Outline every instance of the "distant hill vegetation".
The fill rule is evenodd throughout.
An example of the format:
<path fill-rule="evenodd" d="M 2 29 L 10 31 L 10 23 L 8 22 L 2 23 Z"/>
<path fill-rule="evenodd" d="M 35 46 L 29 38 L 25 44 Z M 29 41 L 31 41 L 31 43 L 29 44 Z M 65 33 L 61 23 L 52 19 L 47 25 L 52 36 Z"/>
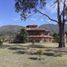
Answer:
<path fill-rule="evenodd" d="M 5 26 L 1 26 L 0 29 L 0 38 L 5 39 L 11 40 L 9 39 L 13 38 L 11 39 L 15 38 L 16 35 L 19 31 L 20 33 L 20 31 L 23 27 L 24 26 L 12 25 L 7 25 Z M 44 24 L 38 27 L 43 28 L 50 30 L 49 31 L 53 34 L 54 33 L 58 33 L 58 25 L 52 24 Z M 65 32 L 67 32 L 67 23 L 65 26 Z"/>
<path fill-rule="evenodd" d="M 9 35 L 14 33 L 15 34 L 20 31 L 20 30 L 22 27 L 23 26 L 13 25 L 8 25 L 4 26 L 1 26 L 0 29 L 0 34 L 5 35 L 3 34 L 7 35 L 8 34 Z"/>
<path fill-rule="evenodd" d="M 44 24 L 40 26 L 40 28 L 44 28 L 47 29 L 52 33 L 58 33 L 59 32 L 59 28 L 57 24 Z M 65 32 L 67 32 L 67 23 L 65 26 Z"/>
<path fill-rule="evenodd" d="M 17 34 L 20 30 L 21 28 L 22 30 L 23 26 L 15 25 L 7 25 L 5 26 L 1 26 L 0 29 L 0 35 L 10 35 Z M 49 31 L 53 33 L 58 33 L 58 25 L 52 24 L 44 24 L 38 27 L 43 28 L 50 30 Z M 65 26 L 65 32 L 67 32 L 67 23 Z"/>
<path fill-rule="evenodd" d="M 0 29 L 0 38 L 5 39 L 10 39 L 15 37 L 18 32 L 19 32 L 21 28 L 24 28 L 22 26 L 14 25 L 7 25 L 5 26 L 1 26 Z"/>
<path fill-rule="evenodd" d="M 22 30 L 23 26 L 15 25 L 7 25 L 5 26 L 1 26 L 0 29 L 0 35 L 12 35 L 17 34 L 20 30 L 21 28 Z M 49 31 L 53 33 L 58 33 L 58 25 L 52 24 L 44 24 L 38 27 L 43 28 L 50 30 Z M 67 23 L 65 26 L 65 32 L 67 32 Z"/>
<path fill-rule="evenodd" d="M 2 31 L 6 29 L 9 30 L 17 30 L 21 28 L 22 28 L 22 26 L 16 25 L 4 25 L 6 26 L 1 26 L 0 29 L 0 31 Z"/>

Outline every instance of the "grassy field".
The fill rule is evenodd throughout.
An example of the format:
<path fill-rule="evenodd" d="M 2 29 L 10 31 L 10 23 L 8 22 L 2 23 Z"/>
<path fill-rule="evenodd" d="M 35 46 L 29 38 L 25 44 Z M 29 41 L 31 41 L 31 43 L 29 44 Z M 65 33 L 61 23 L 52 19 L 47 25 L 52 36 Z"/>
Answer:
<path fill-rule="evenodd" d="M 0 49 L 0 67 L 67 67 L 67 48 L 63 48 L 61 49 L 55 48 L 59 45 L 55 43 L 36 43 L 37 46 L 33 47 L 34 48 L 30 47 L 26 47 L 31 44 L 9 44 L 5 43 Z M 29 54 L 32 52 L 36 51 L 37 49 L 42 49 L 44 53 L 41 55 L 41 60 L 37 59 L 40 57 L 36 54 Z M 38 45 L 40 45 L 40 48 L 39 47 Z"/>

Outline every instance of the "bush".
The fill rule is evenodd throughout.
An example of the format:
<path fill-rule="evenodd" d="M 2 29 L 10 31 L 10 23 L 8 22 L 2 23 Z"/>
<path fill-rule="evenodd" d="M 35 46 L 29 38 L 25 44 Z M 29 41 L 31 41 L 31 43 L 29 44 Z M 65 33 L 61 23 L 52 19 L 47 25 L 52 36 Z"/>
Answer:
<path fill-rule="evenodd" d="M 1 47 L 3 43 L 0 39 L 0 47 Z"/>
<path fill-rule="evenodd" d="M 17 34 L 15 38 L 14 43 L 26 43 L 28 40 L 27 34 L 28 36 L 28 34 L 25 28 L 22 28 L 18 34 Z"/>
<path fill-rule="evenodd" d="M 53 42 L 57 42 L 58 44 L 59 40 L 59 34 L 55 33 L 54 32 L 53 37 L 54 38 Z"/>
<path fill-rule="evenodd" d="M 38 51 L 37 49 L 37 53 L 39 56 L 39 60 L 41 60 L 41 56 L 43 52 L 42 51 L 40 48 Z"/>

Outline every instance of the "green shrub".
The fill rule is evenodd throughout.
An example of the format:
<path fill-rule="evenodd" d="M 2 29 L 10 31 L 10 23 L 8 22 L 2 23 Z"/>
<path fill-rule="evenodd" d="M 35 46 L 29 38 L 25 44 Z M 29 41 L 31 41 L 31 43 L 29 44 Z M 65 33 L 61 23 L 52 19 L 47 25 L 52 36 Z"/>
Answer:
<path fill-rule="evenodd" d="M 1 47 L 3 43 L 0 39 L 0 47 Z"/>
<path fill-rule="evenodd" d="M 18 34 L 17 34 L 15 38 L 14 43 L 24 43 L 28 42 L 28 37 L 27 36 L 28 34 L 25 28 L 22 28 Z"/>
<path fill-rule="evenodd" d="M 54 32 L 53 37 L 54 38 L 53 42 L 57 42 L 58 44 L 59 40 L 59 34 L 55 33 Z"/>
<path fill-rule="evenodd" d="M 42 51 L 40 48 L 38 51 L 37 49 L 37 53 L 39 56 L 39 60 L 41 60 L 41 56 L 43 52 Z"/>

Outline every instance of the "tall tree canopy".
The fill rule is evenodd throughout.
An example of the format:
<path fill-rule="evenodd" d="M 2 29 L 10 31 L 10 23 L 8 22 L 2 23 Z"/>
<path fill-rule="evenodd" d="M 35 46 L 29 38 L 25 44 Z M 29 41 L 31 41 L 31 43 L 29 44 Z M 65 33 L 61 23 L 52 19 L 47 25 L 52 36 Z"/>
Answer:
<path fill-rule="evenodd" d="M 20 13 L 22 18 L 25 19 L 26 18 L 31 14 L 38 11 L 35 9 L 39 8 L 42 8 L 44 5 L 45 7 L 46 1 L 44 0 L 16 0 L 15 7 L 16 7 L 16 11 Z M 39 6 L 40 6 L 40 7 L 39 7 Z"/>
<path fill-rule="evenodd" d="M 27 17 L 30 16 L 32 13 L 38 12 L 47 17 L 49 19 L 52 21 L 56 22 L 56 23 L 58 23 L 59 26 L 59 47 L 65 47 L 65 43 L 64 43 L 64 26 L 65 26 L 65 22 L 67 21 L 67 0 L 53 0 L 54 1 L 52 6 L 56 4 L 57 5 L 57 8 L 56 11 L 58 12 L 56 14 L 57 15 L 57 19 L 54 19 L 49 16 L 41 11 L 40 9 L 44 9 L 44 7 L 46 7 L 45 5 L 47 4 L 47 0 L 16 0 L 15 7 L 16 7 L 16 11 L 20 13 L 22 18 L 26 19 Z M 61 7 L 62 6 L 62 7 Z M 61 9 L 62 8 L 62 9 Z"/>

